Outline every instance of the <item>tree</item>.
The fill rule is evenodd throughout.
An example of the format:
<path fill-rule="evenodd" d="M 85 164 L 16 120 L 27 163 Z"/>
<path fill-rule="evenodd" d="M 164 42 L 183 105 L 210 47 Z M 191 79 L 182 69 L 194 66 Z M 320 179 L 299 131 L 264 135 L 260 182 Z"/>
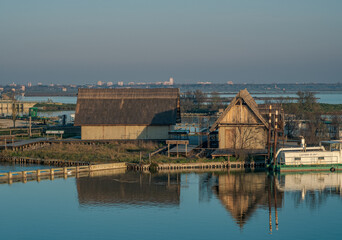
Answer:
<path fill-rule="evenodd" d="M 12 104 L 12 115 L 13 125 L 14 129 L 16 127 L 15 122 L 16 124 L 17 112 L 17 108 L 16 104 L 17 106 L 16 102 L 15 93 L 13 92 L 11 96 Z"/>
<path fill-rule="evenodd" d="M 203 92 L 200 90 L 196 90 L 194 93 L 194 102 L 197 106 L 197 107 L 199 110 L 205 101 L 207 96 L 204 92 Z"/>
<path fill-rule="evenodd" d="M 231 142 L 232 140 L 232 146 L 234 150 L 235 157 L 240 160 L 246 160 L 247 156 L 246 155 L 246 150 L 249 149 L 253 149 L 257 146 L 260 145 L 264 145 L 263 141 L 264 139 L 260 134 L 260 129 L 252 126 L 237 126 L 232 129 Z"/>
<path fill-rule="evenodd" d="M 210 110 L 213 111 L 218 111 L 220 107 L 221 109 L 222 107 L 222 100 L 219 93 L 217 92 L 212 92 L 211 95 L 211 105 Z"/>
<path fill-rule="evenodd" d="M 336 139 L 340 139 L 340 130 L 342 126 L 342 115 L 341 115 L 336 114 L 332 116 L 332 121 L 331 125 L 333 129 L 332 129 L 334 134 L 333 138 Z"/>

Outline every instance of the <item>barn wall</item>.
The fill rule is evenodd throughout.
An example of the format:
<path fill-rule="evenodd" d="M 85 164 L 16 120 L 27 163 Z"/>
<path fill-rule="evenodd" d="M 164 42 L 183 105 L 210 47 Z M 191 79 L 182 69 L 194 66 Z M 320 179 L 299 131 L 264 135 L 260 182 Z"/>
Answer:
<path fill-rule="evenodd" d="M 23 114 L 25 115 L 29 114 L 29 108 L 34 107 L 34 105 L 37 103 L 35 102 L 16 102 L 17 114 L 19 115 Z M 12 115 L 12 104 L 13 104 L 11 100 L 0 100 L 0 115 L 6 116 L 11 115 Z"/>
<path fill-rule="evenodd" d="M 241 105 L 237 104 L 239 105 L 234 105 L 222 120 L 221 123 L 256 123 L 260 122 L 255 115 L 248 107 L 247 105 Z"/>
<path fill-rule="evenodd" d="M 243 127 L 221 126 L 219 128 L 219 148 L 226 148 L 235 149 L 233 148 L 240 149 L 240 148 L 247 149 L 265 149 L 267 142 L 267 130 L 263 127 L 251 127 L 253 126 Z"/>
<path fill-rule="evenodd" d="M 168 139 L 168 131 L 172 130 L 173 126 L 81 126 L 81 136 L 82 140 L 109 140 L 116 139 L 114 140 L 121 139 Z"/>

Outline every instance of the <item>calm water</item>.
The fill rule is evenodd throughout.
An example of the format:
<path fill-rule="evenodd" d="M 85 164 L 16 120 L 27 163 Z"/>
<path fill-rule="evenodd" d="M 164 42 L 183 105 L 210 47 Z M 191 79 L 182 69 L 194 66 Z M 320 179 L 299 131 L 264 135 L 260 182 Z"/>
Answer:
<path fill-rule="evenodd" d="M 118 172 L 99 172 L 94 175 L 80 178 L 57 179 L 53 181 L 47 180 L 36 182 L 5 184 L 0 185 L 1 239 L 173 239 L 337 239 L 341 238 L 340 222 L 342 214 L 342 200 L 340 192 L 342 179 L 342 174 L 329 173 L 290 174 L 273 177 L 263 173 L 236 173 L 232 172 L 200 173 L 143 174 L 132 172 L 116 171 Z M 276 227 L 276 215 L 279 223 Z"/>
<path fill-rule="evenodd" d="M 10 172 L 17 171 L 24 171 L 33 170 L 42 169 L 51 168 L 51 166 L 38 165 L 34 164 L 26 164 L 28 163 L 17 164 L 6 162 L 1 162 L 0 165 L 0 172 L 7 172 L 12 171 Z"/>
<path fill-rule="evenodd" d="M 319 93 L 315 94 L 315 96 L 317 99 L 318 97 L 317 102 L 321 103 L 336 104 L 342 104 L 342 93 L 340 92 L 330 92 L 326 93 Z M 283 98 L 290 97 L 298 97 L 296 93 L 285 93 L 281 94 L 250 94 L 254 97 L 285 97 Z M 233 94 L 226 94 L 223 96 L 228 97 L 235 97 L 235 95 Z M 266 101 L 262 100 L 257 100 L 255 101 L 259 104 L 262 104 Z"/>
<path fill-rule="evenodd" d="M 338 104 L 342 104 L 342 93 L 340 92 L 325 92 L 321 93 L 317 93 L 315 96 L 319 99 L 317 101 L 321 103 Z M 73 97 L 67 96 L 69 97 L 22 97 L 21 100 L 26 101 L 32 101 L 45 102 L 49 100 L 49 99 L 53 101 L 53 102 L 68 103 L 76 103 L 77 99 L 77 96 Z M 252 94 L 253 97 L 296 97 L 298 96 L 294 93 L 285 93 L 281 94 Z M 236 95 L 234 94 L 226 94 L 223 96 L 228 97 L 233 97 Z M 257 103 L 264 103 L 264 101 L 260 101 Z"/>

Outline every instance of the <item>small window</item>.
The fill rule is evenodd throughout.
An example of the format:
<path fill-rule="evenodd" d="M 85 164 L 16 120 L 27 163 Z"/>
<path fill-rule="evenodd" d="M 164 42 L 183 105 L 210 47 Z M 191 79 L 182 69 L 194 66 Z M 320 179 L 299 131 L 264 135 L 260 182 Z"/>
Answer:
<path fill-rule="evenodd" d="M 318 157 L 318 160 L 324 160 L 324 157 Z"/>
<path fill-rule="evenodd" d="M 299 157 L 295 157 L 295 160 L 301 160 L 301 158 Z"/>

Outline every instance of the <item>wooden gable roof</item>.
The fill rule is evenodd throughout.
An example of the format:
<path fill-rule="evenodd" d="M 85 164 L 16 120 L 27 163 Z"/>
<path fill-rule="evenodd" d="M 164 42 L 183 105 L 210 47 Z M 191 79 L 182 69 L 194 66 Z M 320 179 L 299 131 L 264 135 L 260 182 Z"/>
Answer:
<path fill-rule="evenodd" d="M 258 105 L 253 98 L 246 89 L 242 89 L 244 90 L 240 90 L 239 92 L 230 103 L 228 106 L 221 115 L 212 126 L 210 129 L 210 131 L 214 131 L 222 121 L 226 115 L 232 108 L 240 99 L 244 102 L 255 115 L 266 127 L 267 128 L 269 127 L 267 121 L 263 118 L 258 109 Z"/>
<path fill-rule="evenodd" d="M 75 126 L 106 125 L 173 125 L 180 121 L 179 89 L 175 88 L 138 89 L 130 88 L 132 89 L 79 89 L 78 93 L 75 117 Z"/>

